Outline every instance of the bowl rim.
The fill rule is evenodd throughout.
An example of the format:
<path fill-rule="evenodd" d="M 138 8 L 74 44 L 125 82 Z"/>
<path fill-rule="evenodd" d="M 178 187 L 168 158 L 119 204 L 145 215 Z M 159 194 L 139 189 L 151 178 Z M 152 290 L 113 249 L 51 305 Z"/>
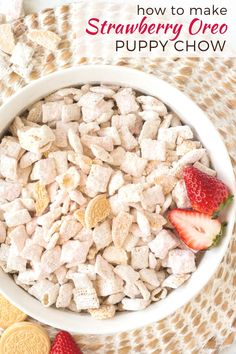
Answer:
<path fill-rule="evenodd" d="M 118 84 L 131 87 L 158 97 L 175 111 L 183 121 L 183 109 L 187 110 L 189 114 L 194 113 L 210 132 L 213 137 L 217 141 L 219 149 L 224 158 L 224 165 L 229 185 L 233 193 L 236 194 L 236 183 L 232 165 L 227 150 L 219 133 L 207 116 L 189 97 L 170 84 L 160 79 L 153 75 L 131 68 L 109 65 L 85 65 L 61 70 L 38 79 L 21 89 L 11 96 L 0 108 L 0 116 L 13 117 L 22 112 L 30 103 L 24 105 L 22 102 L 30 97 L 31 104 L 46 95 L 60 88 L 74 86 L 84 83 L 94 83 L 103 81 L 103 83 Z M 106 334 L 130 330 L 147 325 L 149 325 L 170 315 L 197 295 L 210 279 L 217 269 L 228 247 L 233 230 L 234 222 L 236 211 L 236 204 L 234 200 L 228 212 L 230 218 L 227 228 L 227 234 L 215 253 L 216 257 L 212 267 L 209 269 L 207 274 L 201 273 L 202 277 L 196 277 L 199 267 L 191 278 L 198 279 L 200 285 L 195 289 L 187 284 L 178 289 L 173 291 L 166 299 L 161 301 L 163 308 L 158 307 L 158 303 L 154 303 L 144 310 L 137 312 L 129 312 L 116 315 L 114 319 L 103 321 L 96 320 L 88 316 L 53 308 L 44 308 L 39 301 L 18 286 L 16 291 L 15 284 L 6 273 L 0 270 L 0 292 L 16 306 L 29 315 L 41 322 L 54 327 L 85 334 Z M 10 120 L 5 118 L 4 128 L 0 129 L 0 133 L 9 124 Z M 149 85 L 160 91 L 153 95 L 153 89 L 148 90 Z M 175 104 L 171 106 L 169 99 L 175 97 Z M 38 94 L 36 90 L 45 91 L 43 96 Z M 168 92 L 168 99 L 162 98 L 166 91 Z M 71 84 L 62 85 L 68 81 L 68 77 L 70 77 Z M 179 294 L 177 300 L 172 294 Z M 19 111 L 13 106 L 22 107 Z M 87 80 L 81 78 L 85 77 L 91 78 Z M 61 81 L 59 86 L 55 83 Z M 168 299 L 172 298 L 174 304 Z M 51 88 L 57 86 L 57 88 L 52 90 Z M 117 76 L 117 80 L 112 78 Z M 12 293 L 16 292 L 16 296 Z"/>

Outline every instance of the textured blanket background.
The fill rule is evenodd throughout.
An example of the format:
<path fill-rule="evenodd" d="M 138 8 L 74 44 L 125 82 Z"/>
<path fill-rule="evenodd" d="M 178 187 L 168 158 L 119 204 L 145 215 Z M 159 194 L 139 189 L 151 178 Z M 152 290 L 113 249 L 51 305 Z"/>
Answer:
<path fill-rule="evenodd" d="M 42 48 L 35 53 L 32 63 L 33 67 L 30 74 L 20 75 L 11 70 L 0 82 L 1 91 L 0 96 L 2 101 L 6 100 L 9 96 L 32 80 L 59 69 L 76 65 L 81 65 L 101 63 L 106 64 L 126 65 L 143 71 L 150 72 L 174 85 L 194 100 L 207 114 L 222 135 L 229 152 L 236 172 L 236 59 L 225 58 L 221 59 L 181 58 L 166 58 L 151 60 L 147 58 L 138 60 L 134 59 L 104 60 L 100 58 L 85 58 L 75 55 L 76 40 L 74 35 L 80 10 L 79 4 L 74 4 L 69 6 L 65 5 L 58 8 L 27 16 L 13 25 L 17 34 L 17 40 L 26 41 L 25 31 L 30 28 L 39 28 L 53 30 L 63 38 L 56 53 L 48 52 Z M 234 234 L 229 249 L 222 263 L 214 277 L 195 299 L 171 316 L 162 321 L 144 328 L 111 336 L 76 336 L 85 354 L 92 353 L 120 354 L 131 353 L 149 354 L 153 353 L 174 354 L 195 354 L 222 353 L 222 349 L 234 342 L 236 327 L 236 277 L 235 273 L 236 255 L 236 235 Z M 26 9 L 31 9 L 36 0 L 26 0 Z M 54 5 L 58 1 L 47 1 L 41 0 L 41 4 Z M 47 327 L 52 337 L 56 330 Z"/>

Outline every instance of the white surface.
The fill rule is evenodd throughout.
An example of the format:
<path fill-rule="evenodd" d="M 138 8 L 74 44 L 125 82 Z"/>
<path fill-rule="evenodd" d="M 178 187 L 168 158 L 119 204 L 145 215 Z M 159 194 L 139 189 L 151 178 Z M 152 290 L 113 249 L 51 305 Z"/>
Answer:
<path fill-rule="evenodd" d="M 26 14 L 39 11 L 45 8 L 50 8 L 58 6 L 64 4 L 66 4 L 74 2 L 78 2 L 80 0 L 24 0 L 24 7 Z M 1 1 L 8 1 L 6 0 L 0 0 Z"/>
<path fill-rule="evenodd" d="M 234 176 L 230 160 L 226 149 L 217 131 L 200 108 L 182 93 L 167 83 L 151 75 L 132 69 L 115 66 L 101 66 L 97 65 L 72 68 L 57 72 L 36 81 L 30 84 L 11 97 L 0 109 L 0 116 L 5 118 L 1 122 L 0 128 L 1 132 L 6 128 L 13 118 L 38 99 L 60 88 L 89 82 L 93 83 L 98 82 L 128 86 L 157 97 L 163 101 L 179 115 L 183 122 L 191 126 L 195 131 L 197 136 L 209 152 L 210 157 L 219 177 L 227 184 L 234 194 L 236 194 Z M 34 298 L 17 286 L 11 278 L 1 270 L 0 275 L 0 290 L 14 304 L 28 314 L 40 321 L 55 327 L 59 327 L 73 332 L 88 333 L 109 333 L 128 330 L 157 321 L 171 314 L 197 294 L 215 272 L 226 250 L 231 237 L 236 209 L 235 201 L 228 210 L 225 218 L 228 222 L 227 229 L 220 245 L 205 253 L 196 271 L 185 285 L 174 291 L 165 299 L 160 302 L 153 304 L 143 311 L 117 314 L 114 318 L 101 323 L 88 315 L 84 315 L 67 312 L 53 308 L 45 308 Z M 224 161 L 224 169 L 222 169 L 222 161 Z"/>
<path fill-rule="evenodd" d="M 48 7 L 54 7 L 63 4 L 67 3 L 71 3 L 74 1 L 72 0 L 25 0 L 24 3 L 26 13 L 29 13 L 38 11 Z M 223 352 L 220 354 L 235 354 L 236 352 L 236 343 Z M 1 1 L 7 1 L 5 0 L 0 0 Z"/>

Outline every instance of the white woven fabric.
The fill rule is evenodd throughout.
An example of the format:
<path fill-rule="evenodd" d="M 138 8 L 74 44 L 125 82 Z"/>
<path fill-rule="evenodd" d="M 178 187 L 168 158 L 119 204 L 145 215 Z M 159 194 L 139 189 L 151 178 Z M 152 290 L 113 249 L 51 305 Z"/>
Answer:
<path fill-rule="evenodd" d="M 106 64 L 127 65 L 143 71 L 150 72 L 169 82 L 192 98 L 208 115 L 221 134 L 227 146 L 236 173 L 236 60 L 227 58 L 221 59 L 168 58 L 142 59 L 138 60 L 134 58 L 117 60 L 79 57 L 74 51 L 75 43 L 72 35 L 78 26 L 79 10 L 79 4 L 75 4 L 68 6 L 63 6 L 37 14 L 28 16 L 21 22 L 13 25 L 16 30 L 21 26 L 24 30 L 17 32 L 18 40 L 26 41 L 25 31 L 30 28 L 40 28 L 54 30 L 64 39 L 53 57 L 44 49 L 37 51 L 33 59 L 33 71 L 28 75 L 16 75 L 13 70 L 0 81 L 1 89 L 0 97 L 3 101 L 13 93 L 32 80 L 64 67 L 78 65 L 102 63 Z M 234 271 L 236 260 L 236 235 L 234 235 L 229 250 L 214 277 L 195 299 L 171 316 L 160 322 L 141 329 L 112 336 L 76 336 L 84 354 L 93 353 L 119 354 L 134 353 L 149 354 L 153 353 L 170 354 L 174 353 L 189 354 L 200 354 L 217 353 L 232 342 L 235 335 L 236 322 L 235 279 Z M 45 326 L 53 337 L 57 330 Z"/>

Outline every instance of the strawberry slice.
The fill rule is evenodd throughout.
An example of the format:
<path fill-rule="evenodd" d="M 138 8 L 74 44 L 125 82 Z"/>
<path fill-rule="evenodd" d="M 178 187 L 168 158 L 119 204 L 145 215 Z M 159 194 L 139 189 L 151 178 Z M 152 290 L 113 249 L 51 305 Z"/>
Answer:
<path fill-rule="evenodd" d="M 184 179 L 187 190 L 188 195 L 193 209 L 200 212 L 217 217 L 219 212 L 227 205 L 232 201 L 233 197 L 230 193 L 228 187 L 221 181 L 217 178 L 209 175 L 203 172 L 192 166 L 189 166 L 184 168 Z"/>
<path fill-rule="evenodd" d="M 53 343 L 52 347 L 50 351 L 50 354 L 83 354 L 79 347 L 77 345 L 75 341 L 71 335 L 68 332 L 64 331 L 60 331 L 56 336 Z"/>
<path fill-rule="evenodd" d="M 208 215 L 194 211 L 190 210 L 178 209 L 172 209 L 168 214 L 169 219 L 172 224 L 176 229 L 181 240 L 189 247 L 194 250 L 205 250 L 212 246 L 214 246 L 218 244 L 222 235 L 222 226 L 218 219 L 213 219 Z"/>

